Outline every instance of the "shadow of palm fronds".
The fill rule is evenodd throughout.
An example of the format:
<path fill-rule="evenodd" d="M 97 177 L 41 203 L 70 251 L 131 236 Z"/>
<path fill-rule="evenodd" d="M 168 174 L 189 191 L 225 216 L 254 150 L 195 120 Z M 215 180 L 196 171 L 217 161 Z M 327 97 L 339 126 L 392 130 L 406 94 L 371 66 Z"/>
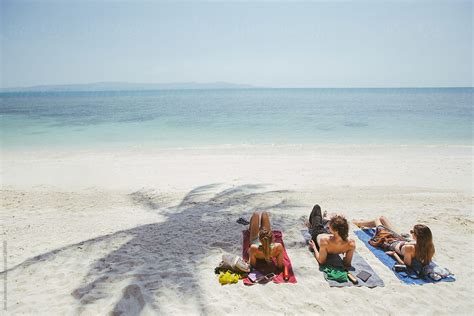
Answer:
<path fill-rule="evenodd" d="M 54 259 L 56 255 L 66 251 L 74 252 L 76 248 L 91 248 L 100 243 L 123 240 L 119 247 L 94 262 L 83 279 L 82 284 L 71 293 L 79 304 L 79 313 L 90 304 L 106 299 L 110 299 L 119 287 L 121 297 L 114 305 L 112 314 L 138 314 L 147 305 L 156 312 L 163 312 L 161 306 L 166 298 L 165 292 L 175 293 L 188 302 L 193 302 L 198 313 L 207 314 L 206 301 L 200 288 L 200 281 L 196 273 L 204 261 L 211 255 L 218 257 L 219 251 L 241 254 L 241 231 L 243 227 L 235 223 L 238 216 L 250 216 L 252 211 L 269 210 L 274 209 L 283 210 L 299 206 L 289 202 L 284 197 L 290 191 L 265 191 L 265 186 L 249 184 L 227 188 L 220 184 L 211 184 L 195 188 L 186 194 L 178 204 L 166 207 L 160 203 L 160 199 L 148 191 L 138 191 L 130 194 L 130 198 L 137 204 L 153 212 L 157 211 L 167 216 L 163 222 L 144 225 L 70 245 L 32 258 L 9 270 L 26 267 L 39 262 Z"/>

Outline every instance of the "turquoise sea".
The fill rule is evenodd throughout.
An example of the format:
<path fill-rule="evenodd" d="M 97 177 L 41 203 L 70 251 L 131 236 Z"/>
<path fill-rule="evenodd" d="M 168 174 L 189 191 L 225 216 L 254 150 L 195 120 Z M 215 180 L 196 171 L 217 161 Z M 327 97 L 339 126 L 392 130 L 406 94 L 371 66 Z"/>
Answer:
<path fill-rule="evenodd" d="M 221 145 L 266 144 L 435 144 L 473 145 L 473 88 L 401 89 L 252 89 L 135 91 L 0 93 L 1 145 L 4 149 L 27 148 L 74 147 L 72 148 L 145 146 L 168 147 L 188 147 Z"/>

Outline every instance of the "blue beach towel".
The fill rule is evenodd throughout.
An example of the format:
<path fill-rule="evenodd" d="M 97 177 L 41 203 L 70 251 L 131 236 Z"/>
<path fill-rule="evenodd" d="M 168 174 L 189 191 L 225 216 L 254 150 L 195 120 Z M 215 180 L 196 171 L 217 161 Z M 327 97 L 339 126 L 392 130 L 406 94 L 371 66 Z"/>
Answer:
<path fill-rule="evenodd" d="M 455 282 L 455 276 L 449 276 L 438 281 L 435 281 L 428 277 L 422 278 L 413 278 L 408 275 L 407 272 L 395 272 L 392 268 L 396 261 L 393 257 L 385 253 L 384 251 L 369 244 L 369 240 L 375 235 L 375 229 L 367 229 L 365 230 L 359 230 L 353 231 L 357 236 L 376 257 L 385 265 L 394 272 L 398 279 L 399 279 L 406 284 L 416 284 L 421 285 L 427 283 L 435 283 L 443 281 L 446 282 Z M 437 265 L 433 262 L 429 263 L 434 267 Z"/>
<path fill-rule="evenodd" d="M 362 287 L 362 286 L 371 288 L 378 287 L 383 287 L 384 283 L 382 279 L 378 276 L 368 263 L 355 251 L 352 260 L 350 272 L 355 276 L 362 271 L 370 273 L 371 275 L 365 282 L 358 278 L 358 284 L 354 285 L 351 281 L 343 282 L 338 282 L 333 280 L 329 280 L 325 273 L 325 278 L 328 283 L 330 287 L 348 287 L 353 286 Z M 339 255 L 329 255 L 327 261 L 327 266 L 338 267 L 343 267 L 343 261 Z M 307 229 L 301 230 L 301 232 L 305 240 L 306 244 L 308 244 L 311 237 Z"/>

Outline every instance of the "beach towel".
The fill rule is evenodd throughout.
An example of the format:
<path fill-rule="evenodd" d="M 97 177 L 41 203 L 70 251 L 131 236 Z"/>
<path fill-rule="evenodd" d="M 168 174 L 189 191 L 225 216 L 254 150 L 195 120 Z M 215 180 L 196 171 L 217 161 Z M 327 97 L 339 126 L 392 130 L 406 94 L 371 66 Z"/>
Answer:
<path fill-rule="evenodd" d="M 296 283 L 297 281 L 292 269 L 292 265 L 287 253 L 283 242 L 282 235 L 281 231 L 272 230 L 274 241 L 282 244 L 284 252 L 284 263 L 288 268 L 288 274 L 289 278 L 287 282 L 283 278 L 283 271 L 278 271 L 278 268 L 276 268 L 275 261 L 271 264 L 267 264 L 264 260 L 257 260 L 257 263 L 252 272 L 257 274 L 257 277 L 261 275 L 266 275 L 270 273 L 274 273 L 277 275 L 271 280 L 275 283 Z M 242 231 L 243 235 L 243 249 L 242 256 L 247 262 L 249 259 L 248 250 L 250 242 L 250 232 L 247 230 Z M 244 278 L 242 282 L 246 285 L 251 285 L 255 284 L 249 278 Z M 275 260 L 274 258 L 271 260 Z"/>
<path fill-rule="evenodd" d="M 435 283 L 443 281 L 446 282 L 451 282 L 455 281 L 455 276 L 449 276 L 438 281 L 434 281 L 434 280 L 428 277 L 414 278 L 410 276 L 407 272 L 397 272 L 392 269 L 393 265 L 396 264 L 396 260 L 391 256 L 385 253 L 382 249 L 376 248 L 369 244 L 369 240 L 375 235 L 375 229 L 370 228 L 372 229 L 358 230 L 354 232 L 357 236 L 376 257 L 386 266 L 393 271 L 397 278 L 406 284 L 416 284 L 421 285 L 427 283 Z M 430 263 L 433 267 L 437 266 L 435 262 Z"/>
<path fill-rule="evenodd" d="M 353 286 L 362 287 L 362 286 L 371 288 L 381 286 L 379 287 L 384 287 L 384 282 L 375 272 L 372 268 L 358 252 L 356 251 L 353 256 L 351 264 L 351 268 L 349 268 L 349 272 L 354 276 L 357 276 L 360 272 L 365 271 L 372 275 L 365 281 L 357 277 L 358 284 L 354 284 L 350 281 L 342 282 L 338 282 L 334 280 L 330 280 L 325 270 L 328 271 L 325 267 L 341 268 L 344 266 L 343 261 L 340 255 L 332 254 L 328 255 L 326 264 L 320 266 L 320 269 L 324 274 L 325 279 L 328 283 L 330 287 L 346 287 Z M 307 229 L 301 231 L 306 243 L 307 245 L 311 237 Z"/>

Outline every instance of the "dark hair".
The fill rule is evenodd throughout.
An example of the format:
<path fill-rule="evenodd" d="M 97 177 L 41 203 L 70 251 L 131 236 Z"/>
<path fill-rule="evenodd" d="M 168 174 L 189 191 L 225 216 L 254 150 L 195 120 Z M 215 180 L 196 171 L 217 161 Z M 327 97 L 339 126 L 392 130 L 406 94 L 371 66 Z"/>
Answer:
<path fill-rule="evenodd" d="M 349 227 L 346 218 L 340 215 L 333 216 L 330 220 L 329 224 L 332 229 L 338 233 L 340 237 L 344 240 L 346 240 L 348 236 Z"/>
<path fill-rule="evenodd" d="M 432 234 L 430 228 L 422 224 L 418 224 L 413 227 L 413 232 L 416 238 L 415 253 L 415 258 L 423 265 L 427 265 L 431 260 L 434 255 L 435 251 L 434 245 L 432 239 Z"/>

